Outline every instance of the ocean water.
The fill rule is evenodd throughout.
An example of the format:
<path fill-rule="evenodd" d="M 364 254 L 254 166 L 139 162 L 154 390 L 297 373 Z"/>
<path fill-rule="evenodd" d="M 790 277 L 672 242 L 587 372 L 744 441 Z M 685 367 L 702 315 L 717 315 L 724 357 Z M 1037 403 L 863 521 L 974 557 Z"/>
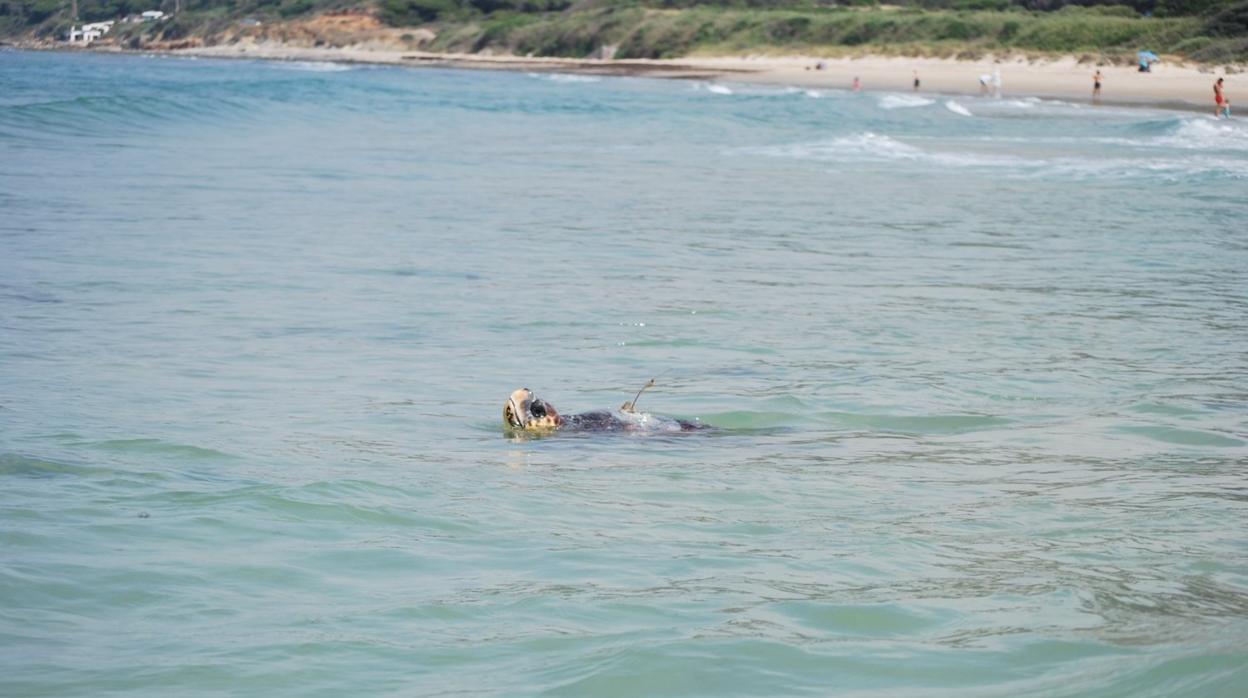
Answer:
<path fill-rule="evenodd" d="M 0 51 L 0 694 L 8 696 L 200 695 L 935 696 L 1240 696 L 1248 679 L 1248 125 L 1191 113 L 1013 99 L 797 90 L 686 81 Z M 522 439 L 502 432 L 502 405 L 513 388 L 528 387 L 566 413 L 617 406 L 655 376 L 637 407 L 715 426 L 694 434 L 570 434 Z"/>

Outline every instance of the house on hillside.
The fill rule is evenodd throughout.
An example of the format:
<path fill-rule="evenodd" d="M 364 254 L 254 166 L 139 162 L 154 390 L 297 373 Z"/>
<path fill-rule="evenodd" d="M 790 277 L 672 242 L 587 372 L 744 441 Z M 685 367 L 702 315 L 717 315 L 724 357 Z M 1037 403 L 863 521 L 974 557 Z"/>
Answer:
<path fill-rule="evenodd" d="M 70 43 L 90 44 L 91 43 L 110 31 L 115 21 L 110 20 L 105 22 L 88 23 L 83 25 L 79 28 L 72 25 L 70 29 L 67 33 L 67 38 Z"/>

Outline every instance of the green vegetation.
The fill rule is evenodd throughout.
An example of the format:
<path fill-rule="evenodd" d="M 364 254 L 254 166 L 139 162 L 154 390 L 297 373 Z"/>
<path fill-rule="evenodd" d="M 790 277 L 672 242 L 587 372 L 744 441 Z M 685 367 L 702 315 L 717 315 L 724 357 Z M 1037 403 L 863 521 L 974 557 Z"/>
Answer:
<path fill-rule="evenodd" d="M 864 0 L 181 0 L 182 12 L 173 20 L 156 26 L 126 27 L 123 45 L 139 45 L 143 38 L 211 37 L 236 28 L 244 17 L 270 23 L 334 11 L 372 14 L 390 27 L 426 26 L 438 36 L 425 47 L 435 50 L 510 52 L 520 54 L 579 57 L 604 54 L 622 58 L 665 58 L 699 53 L 800 52 L 823 55 L 853 52 L 975 57 L 990 52 L 1073 53 L 1125 59 L 1141 48 L 1212 62 L 1248 61 L 1248 0 L 896 0 L 886 3 Z M 0 0 L 0 36 L 49 36 L 69 25 L 69 0 Z M 80 21 L 114 18 L 156 8 L 172 11 L 175 0 L 79 0 Z"/>
<path fill-rule="evenodd" d="M 696 53 L 801 52 L 819 55 L 861 52 L 974 57 L 988 52 L 1087 53 L 1129 60 L 1139 48 L 1188 56 L 1198 60 L 1227 61 L 1248 59 L 1248 2 L 1206 2 L 1197 15 L 1179 13 L 1181 2 L 1101 3 L 1086 7 L 1054 0 L 921 0 L 902 6 L 878 6 L 869 0 L 836 5 L 798 0 L 726 0 L 708 3 L 691 0 L 658 0 L 623 2 L 590 0 L 564 12 L 535 13 L 503 10 L 466 16 L 462 5 L 452 17 L 436 19 L 442 27 L 432 49 L 476 52 L 486 48 L 520 54 L 582 57 L 606 49 L 618 58 L 668 58 Z M 1141 16 L 1138 9 L 1153 10 L 1162 16 Z M 452 0 L 390 0 L 394 2 L 427 2 Z M 1052 11 L 1030 10 L 1026 6 L 1049 7 Z"/>
<path fill-rule="evenodd" d="M 1044 52 L 1131 51 L 1146 46 L 1165 52 L 1200 32 L 1200 18 L 1139 18 L 1081 10 L 1045 14 L 987 11 L 858 11 L 850 9 L 822 9 L 798 10 L 695 8 L 676 10 L 612 6 L 548 16 L 536 21 L 498 13 L 472 24 L 469 29 L 441 33 L 434 46 L 450 50 L 478 50 L 487 47 L 523 54 L 585 56 L 599 46 L 615 46 L 617 57 L 662 58 L 695 53 L 738 53 L 770 48 L 828 54 L 846 49 L 950 55 L 972 51 L 1010 50 Z"/>

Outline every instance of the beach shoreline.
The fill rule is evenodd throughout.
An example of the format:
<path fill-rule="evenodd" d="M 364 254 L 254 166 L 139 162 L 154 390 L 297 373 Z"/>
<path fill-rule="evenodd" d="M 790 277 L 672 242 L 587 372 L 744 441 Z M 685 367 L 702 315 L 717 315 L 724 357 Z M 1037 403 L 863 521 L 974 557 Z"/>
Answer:
<path fill-rule="evenodd" d="M 1140 73 L 1134 66 L 1102 65 L 1068 56 L 1037 60 L 1018 57 L 988 57 L 972 61 L 952 59 L 869 55 L 837 58 L 805 56 L 696 56 L 673 59 L 603 59 L 443 53 L 370 47 L 306 47 L 268 42 L 137 51 L 108 48 L 84 49 L 94 53 L 138 53 L 187 57 L 384 65 L 681 79 L 791 87 L 815 90 L 850 90 L 856 77 L 865 92 L 912 92 L 915 71 L 920 79 L 919 93 L 943 96 L 981 96 L 980 76 L 1001 74 L 1000 97 L 1054 99 L 1092 104 L 1093 74 L 1100 70 L 1104 87 L 1099 103 L 1108 106 L 1127 106 L 1213 112 L 1212 85 L 1218 75 L 1231 75 L 1227 91 L 1233 104 L 1237 93 L 1233 81 L 1237 70 L 1167 61 L 1154 64 L 1152 72 Z"/>

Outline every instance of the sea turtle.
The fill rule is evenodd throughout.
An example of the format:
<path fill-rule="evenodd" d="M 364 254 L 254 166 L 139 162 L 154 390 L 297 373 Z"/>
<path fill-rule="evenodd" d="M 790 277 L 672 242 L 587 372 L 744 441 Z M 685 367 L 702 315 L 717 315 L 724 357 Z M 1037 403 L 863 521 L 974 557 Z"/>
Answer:
<path fill-rule="evenodd" d="M 503 413 L 505 426 L 510 432 L 551 433 L 557 431 L 657 432 L 680 432 L 701 430 L 708 427 L 699 423 L 653 414 L 637 412 L 634 408 L 637 398 L 614 410 L 600 410 L 564 416 L 559 414 L 552 404 L 544 400 L 536 398 L 528 388 L 521 388 L 514 391 L 505 404 Z M 653 385 L 653 379 L 642 390 Z"/>

